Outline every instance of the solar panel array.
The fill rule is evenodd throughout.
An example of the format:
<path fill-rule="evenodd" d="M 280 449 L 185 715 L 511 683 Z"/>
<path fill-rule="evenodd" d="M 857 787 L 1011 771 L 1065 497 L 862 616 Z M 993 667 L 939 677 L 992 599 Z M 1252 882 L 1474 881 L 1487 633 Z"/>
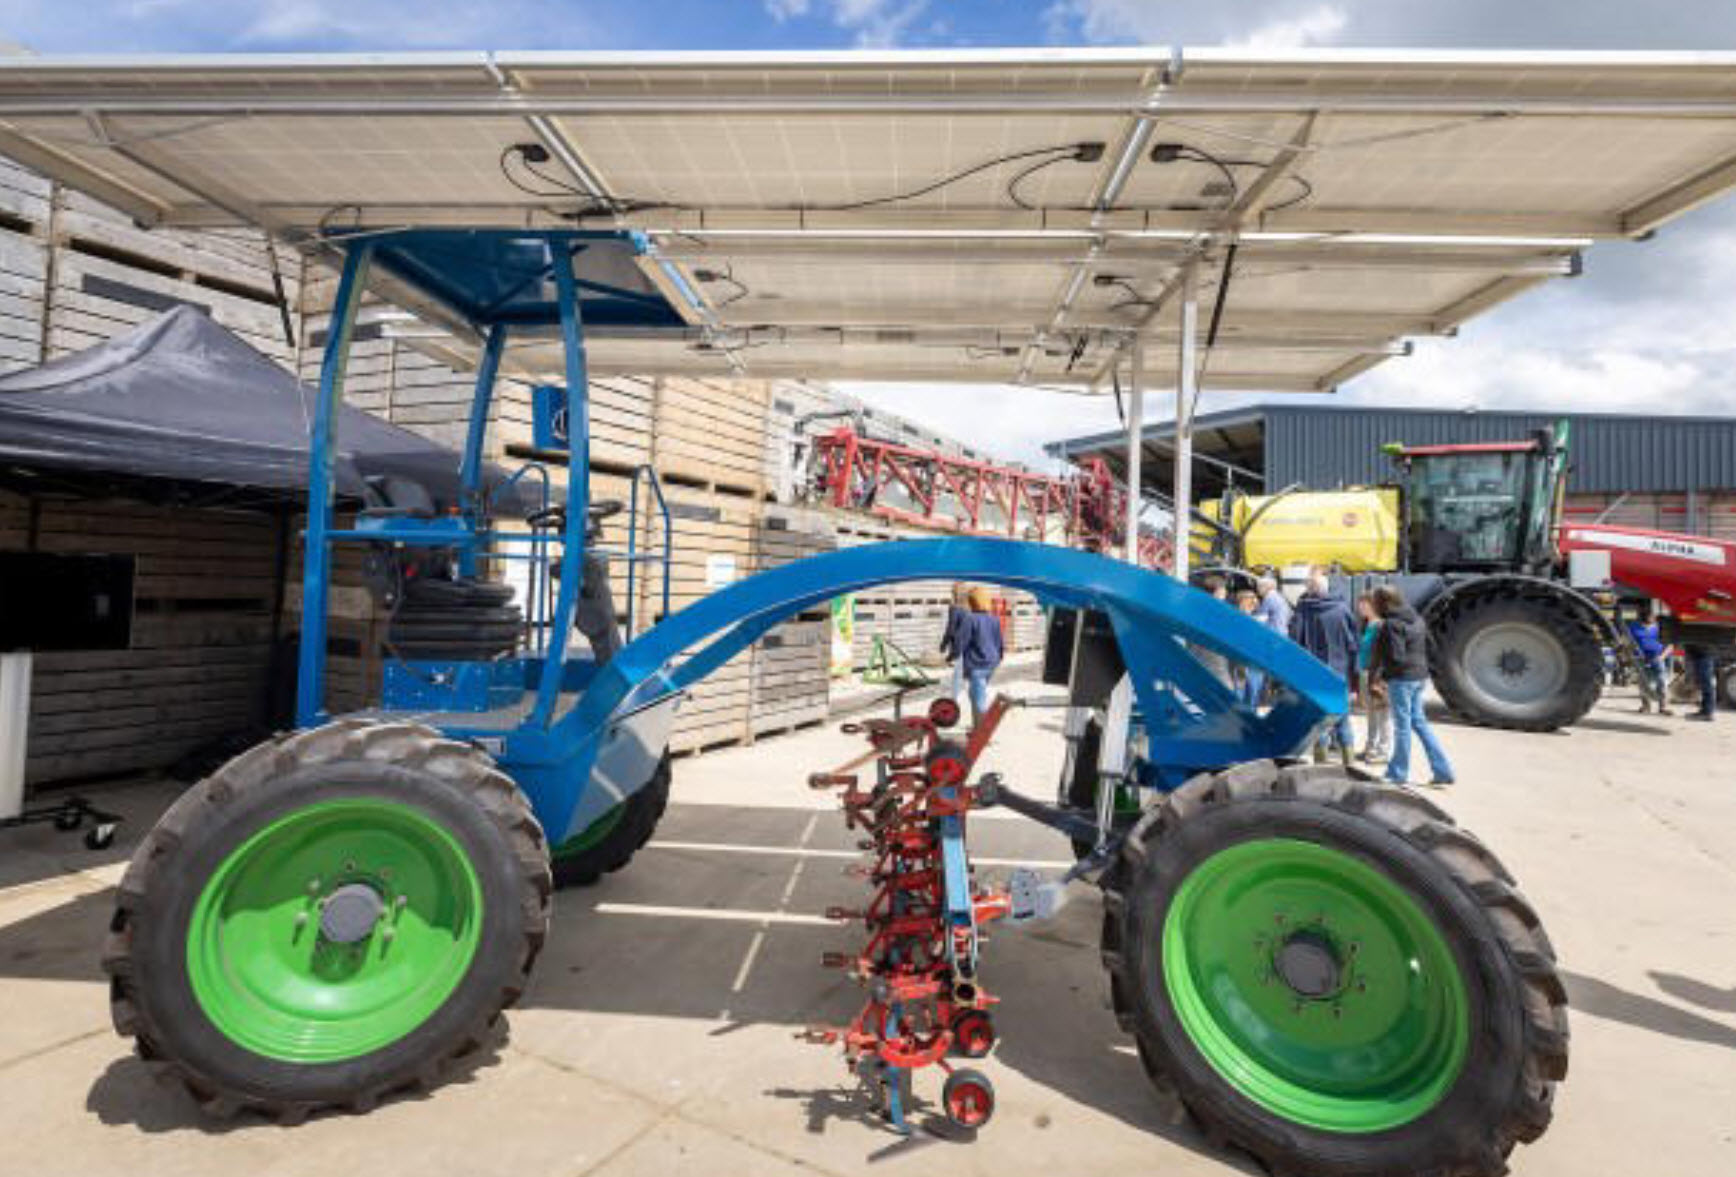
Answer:
<path fill-rule="evenodd" d="M 1402 350 L 1405 338 L 1443 332 L 1548 278 L 1573 272 L 1578 251 L 1593 239 L 1639 236 L 1736 182 L 1736 55 L 1182 51 L 1138 49 L 790 54 L 455 54 L 288 57 L 22 58 L 0 61 L 0 151 L 159 225 L 259 224 L 307 247 L 331 225 L 616 225 L 638 228 L 698 295 L 685 332 L 597 337 L 591 355 L 599 371 L 1084 384 L 1101 381 L 1134 336 L 1144 340 L 1151 384 L 1174 380 L 1180 273 L 1195 266 L 1204 320 L 1224 302 L 1204 385 L 1277 391 L 1326 389 Z M 550 348 L 515 348 L 521 367 L 553 366 Z"/>

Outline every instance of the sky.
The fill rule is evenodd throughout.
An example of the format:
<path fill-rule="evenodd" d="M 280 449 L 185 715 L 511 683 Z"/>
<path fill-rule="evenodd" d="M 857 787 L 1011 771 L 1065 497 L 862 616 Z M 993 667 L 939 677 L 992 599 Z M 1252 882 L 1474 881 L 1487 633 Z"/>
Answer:
<path fill-rule="evenodd" d="M 737 49 L 1158 44 L 1191 46 L 1736 49 L 1736 1 L 1674 0 L 1652 5 L 1625 0 L 1084 0 L 416 0 L 0 0 L 0 40 L 44 53 L 478 49 Z M 1420 340 L 1414 355 L 1389 362 L 1338 391 L 1336 402 L 1715 414 L 1736 412 L 1736 197 L 1673 222 L 1648 242 L 1599 244 L 1588 252 L 1584 276 L 1550 284 L 1474 321 L 1457 338 Z M 846 385 L 847 390 L 1001 454 L 1041 464 L 1044 441 L 1117 427 L 1110 400 L 981 386 L 913 387 Z M 1261 398 L 1207 392 L 1202 412 Z M 1146 416 L 1166 419 L 1171 407 L 1154 394 Z"/>

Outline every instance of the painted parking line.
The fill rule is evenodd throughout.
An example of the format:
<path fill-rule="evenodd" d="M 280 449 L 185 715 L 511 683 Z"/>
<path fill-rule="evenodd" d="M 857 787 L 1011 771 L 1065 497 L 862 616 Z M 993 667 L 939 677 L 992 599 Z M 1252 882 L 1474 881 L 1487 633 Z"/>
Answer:
<path fill-rule="evenodd" d="M 836 926 L 836 921 L 828 920 L 824 916 L 781 911 L 604 902 L 596 905 L 593 910 L 600 914 L 692 919 L 769 924 L 790 924 L 816 926 Z"/>
<path fill-rule="evenodd" d="M 645 847 L 650 850 L 686 851 L 704 853 L 727 853 L 860 860 L 866 856 L 861 852 L 854 850 L 826 849 L 797 846 L 780 846 L 661 840 L 654 840 Z M 998 867 L 1029 867 L 1035 869 L 1068 869 L 1074 865 L 1073 861 L 978 856 L 973 854 L 970 860 L 976 865 Z"/>

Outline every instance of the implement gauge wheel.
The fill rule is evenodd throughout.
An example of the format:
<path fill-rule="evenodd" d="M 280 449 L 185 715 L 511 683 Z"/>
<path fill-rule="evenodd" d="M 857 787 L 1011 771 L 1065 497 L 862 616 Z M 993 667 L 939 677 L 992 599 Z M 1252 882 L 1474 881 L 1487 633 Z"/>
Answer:
<path fill-rule="evenodd" d="M 553 848 L 551 859 L 556 888 L 587 886 L 597 883 L 602 875 L 622 869 L 649 840 L 667 807 L 672 777 L 670 757 L 665 752 L 648 783 L 626 800 L 609 809 L 584 831 Z"/>
<path fill-rule="evenodd" d="M 1514 1145 L 1538 1139 L 1550 1122 L 1554 1089 L 1567 1068 L 1566 996 L 1546 934 L 1498 860 L 1434 806 L 1407 789 L 1364 782 L 1329 767 L 1282 767 L 1263 760 L 1189 782 L 1141 820 L 1105 880 L 1103 951 L 1118 1019 L 1136 1036 L 1140 1057 L 1157 1086 L 1178 1096 L 1213 1139 L 1251 1152 L 1273 1172 L 1349 1177 L 1401 1172 L 1471 1177 L 1500 1174 Z"/>
<path fill-rule="evenodd" d="M 210 1114 L 252 1109 L 291 1122 L 330 1107 L 364 1112 L 395 1090 L 436 1085 L 446 1067 L 490 1042 L 502 1010 L 520 995 L 546 935 L 552 889 L 543 834 L 519 790 L 483 753 L 417 725 L 346 720 L 265 743 L 236 758 L 176 801 L 140 845 L 121 883 L 102 965 L 111 978 L 111 1011 L 118 1032 L 135 1038 L 139 1055 L 169 1070 Z"/>

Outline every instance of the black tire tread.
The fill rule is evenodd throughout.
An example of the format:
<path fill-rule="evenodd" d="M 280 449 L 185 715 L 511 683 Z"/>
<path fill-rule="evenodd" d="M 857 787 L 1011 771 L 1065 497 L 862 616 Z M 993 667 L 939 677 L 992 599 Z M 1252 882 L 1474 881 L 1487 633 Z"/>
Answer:
<path fill-rule="evenodd" d="M 208 1115 L 223 1119 L 247 1109 L 291 1125 L 327 1109 L 365 1112 L 401 1089 L 435 1087 L 448 1070 L 498 1036 L 501 1012 L 519 999 L 546 938 L 553 890 L 543 832 L 520 789 L 484 752 L 416 724 L 345 719 L 305 731 L 280 735 L 237 756 L 175 801 L 140 843 L 117 889 L 116 905 L 100 961 L 110 980 L 111 1017 L 117 1033 L 134 1039 L 137 1054 L 152 1065 L 164 1080 L 182 1085 Z M 235 1096 L 222 1090 L 221 1083 L 182 1060 L 168 1057 L 159 1045 L 163 1037 L 135 995 L 131 945 L 133 916 L 162 872 L 173 871 L 187 834 L 200 810 L 224 805 L 290 771 L 330 761 L 358 759 L 412 766 L 447 780 L 473 795 L 480 808 L 505 835 L 519 866 L 525 935 L 513 982 L 501 990 L 497 1006 L 485 1011 L 410 1080 L 387 1082 L 351 1094 L 345 1101 L 306 1102 Z"/>
<path fill-rule="evenodd" d="M 1595 626 L 1548 589 L 1520 582 L 1500 582 L 1480 591 L 1461 591 L 1429 615 L 1428 657 L 1431 680 L 1451 712 L 1478 726 L 1521 731 L 1551 731 L 1574 724 L 1593 708 L 1601 694 L 1604 669 L 1602 638 Z M 1516 604 L 1528 607 L 1538 624 L 1559 639 L 1570 661 L 1568 687 L 1548 714 L 1533 718 L 1505 716 L 1481 707 L 1462 683 L 1462 668 L 1449 665 L 1448 656 L 1454 645 L 1452 633 L 1491 607 Z"/>
<path fill-rule="evenodd" d="M 1139 983 L 1123 947 L 1127 894 L 1143 863 L 1162 853 L 1164 836 L 1206 808 L 1243 801 L 1292 798 L 1310 801 L 1380 823 L 1435 860 L 1485 912 L 1524 987 L 1524 1058 L 1522 1087 L 1501 1122 L 1489 1124 L 1480 1140 L 1464 1140 L 1460 1156 L 1436 1167 L 1415 1170 L 1419 1177 L 1496 1177 L 1507 1172 L 1505 1159 L 1516 1145 L 1538 1139 L 1551 1123 L 1555 1085 L 1567 1074 L 1569 1037 L 1566 989 L 1557 971 L 1554 950 L 1535 912 L 1496 857 L 1431 801 L 1406 788 L 1355 778 L 1336 766 L 1283 766 L 1268 760 L 1243 763 L 1223 772 L 1196 777 L 1148 812 L 1132 831 L 1118 860 L 1105 872 L 1102 959 L 1109 974 L 1112 1006 L 1121 1027 L 1136 1036 L 1139 1056 L 1155 1087 L 1191 1114 L 1214 1144 L 1234 1146 L 1254 1156 L 1274 1175 L 1309 1172 L 1310 1159 L 1239 1135 L 1236 1120 L 1208 1096 L 1187 1094 L 1166 1070 L 1161 1051 L 1141 1037 L 1129 996 Z"/>
<path fill-rule="evenodd" d="M 671 760 L 665 752 L 647 785 L 628 798 L 626 811 L 620 824 L 601 842 L 579 855 L 554 859 L 551 864 L 555 886 L 560 889 L 593 885 L 605 874 L 620 871 L 648 843 L 667 808 L 672 778 Z"/>

